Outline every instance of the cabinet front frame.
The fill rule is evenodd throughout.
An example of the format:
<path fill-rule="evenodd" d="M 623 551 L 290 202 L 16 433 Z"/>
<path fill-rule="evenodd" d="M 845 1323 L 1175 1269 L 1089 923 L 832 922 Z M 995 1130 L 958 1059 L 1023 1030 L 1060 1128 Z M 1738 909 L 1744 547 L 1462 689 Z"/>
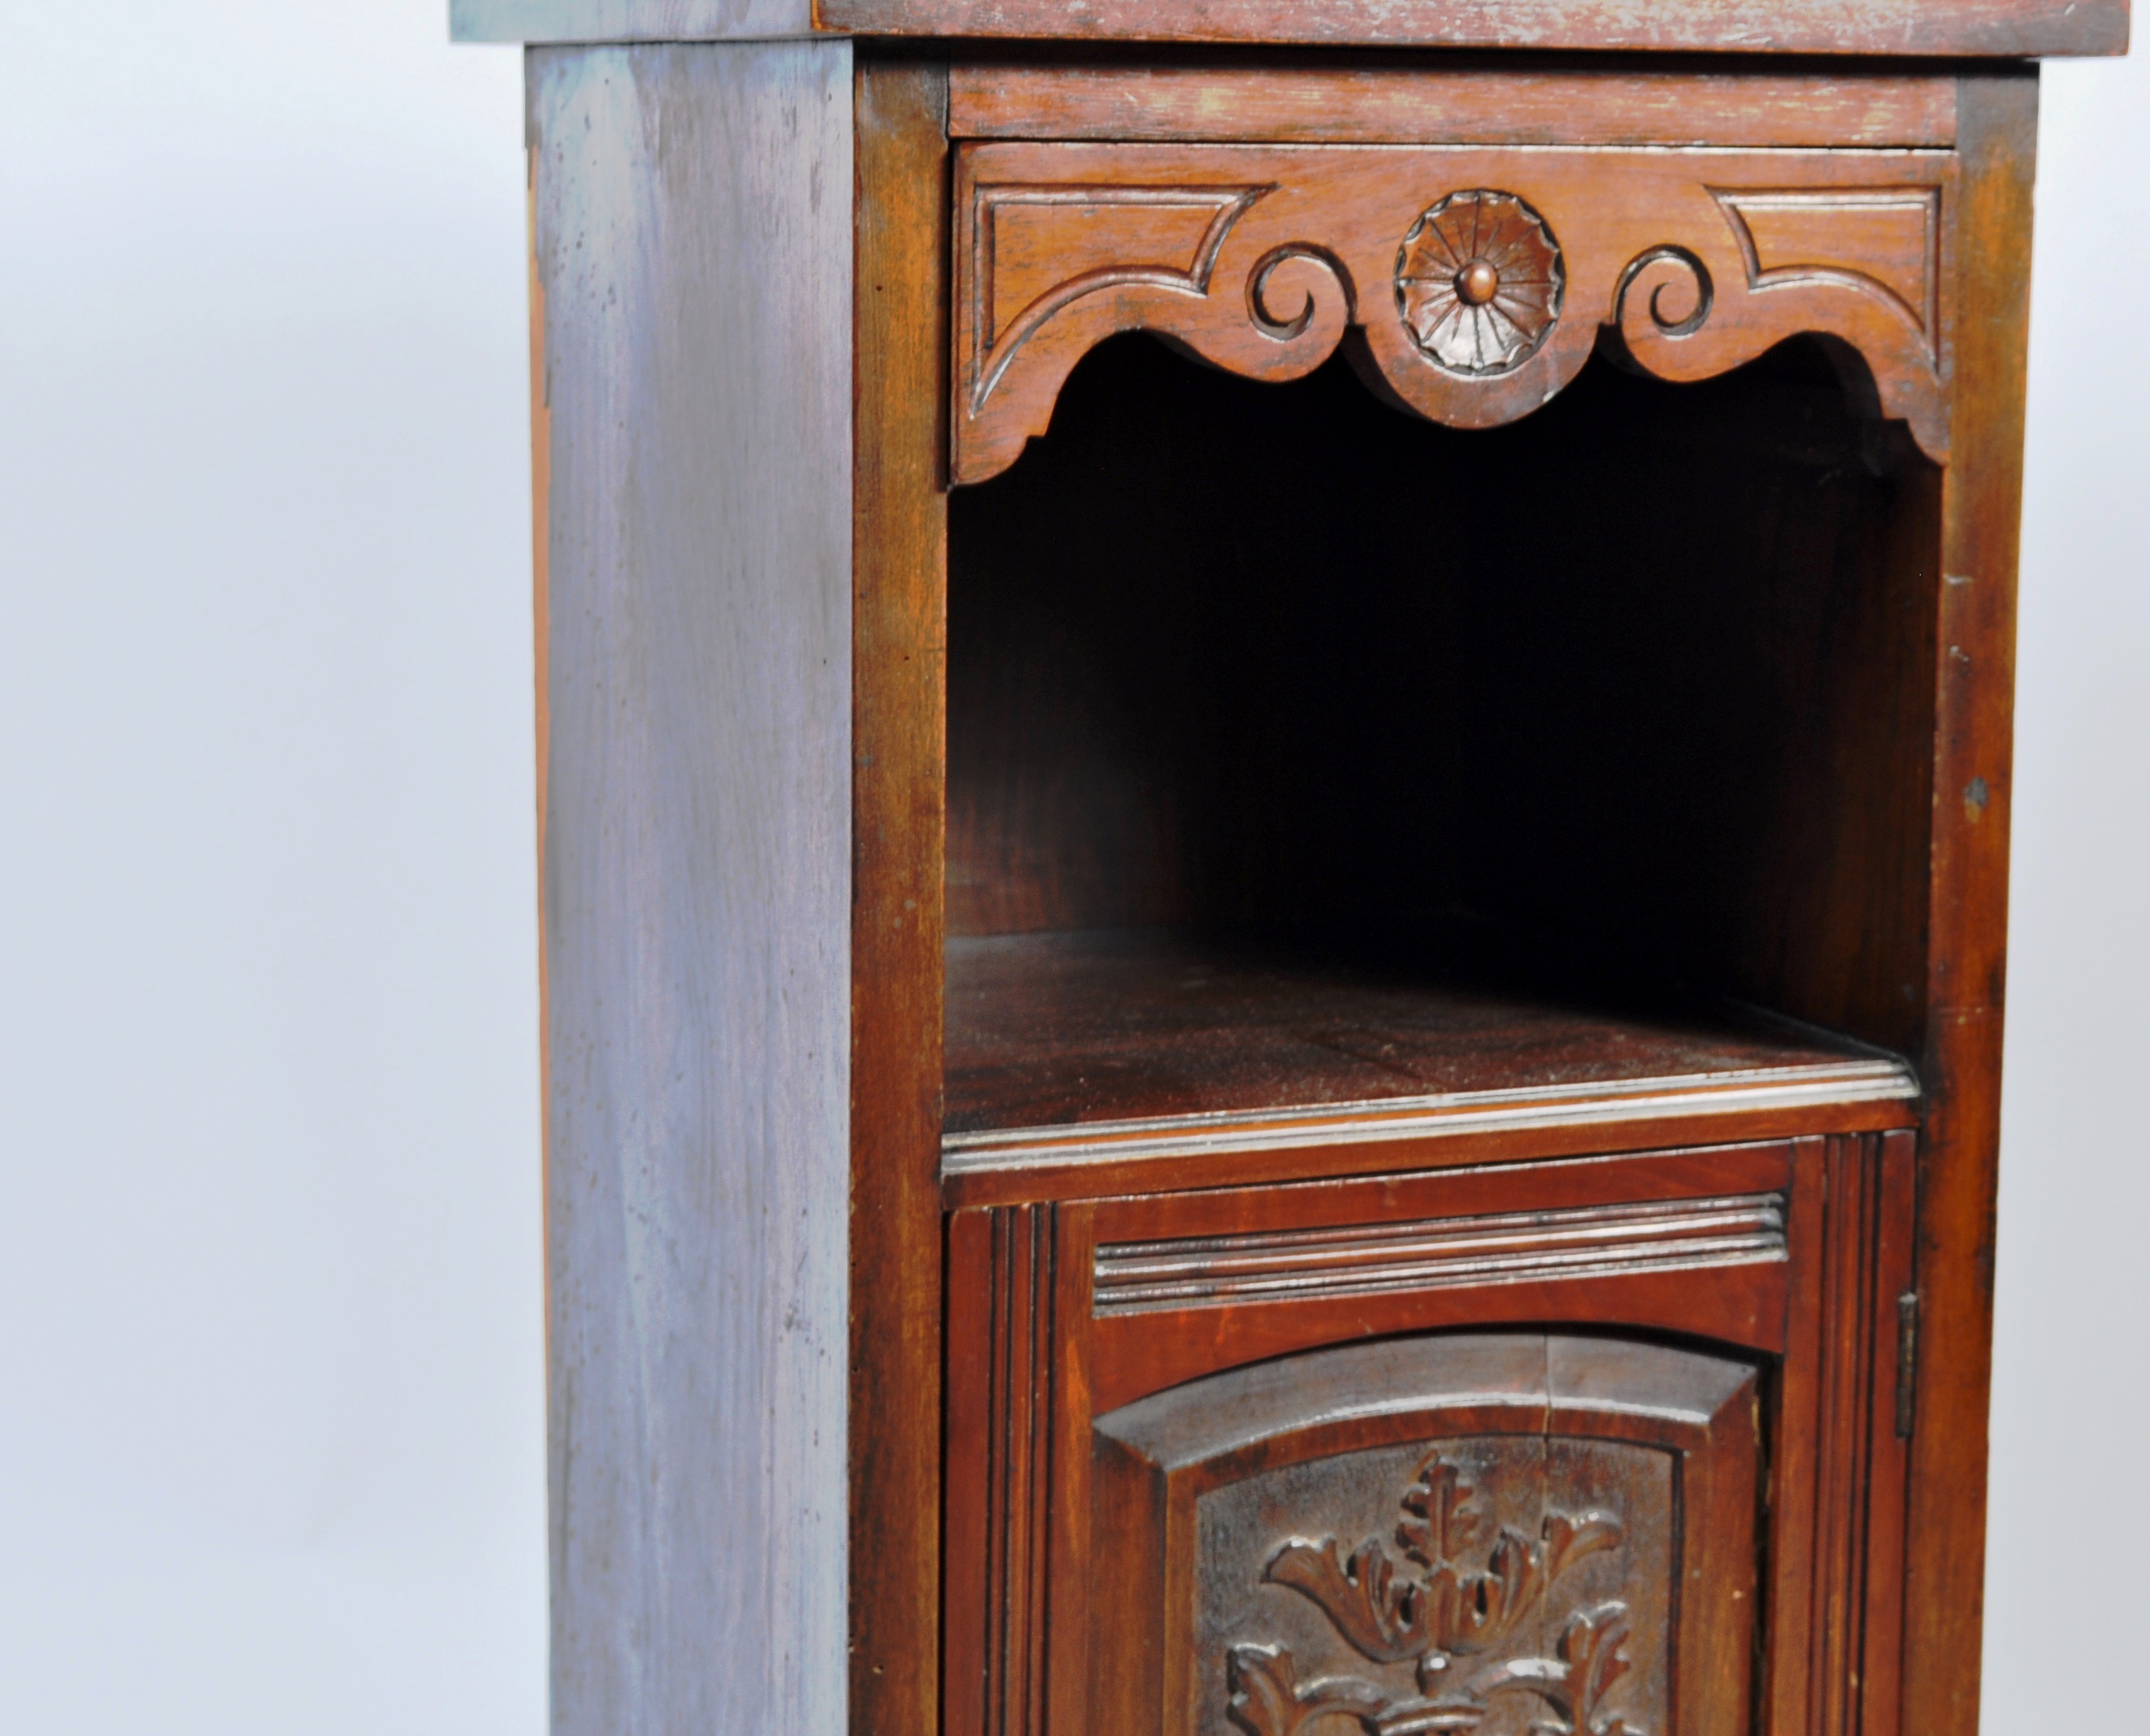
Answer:
<path fill-rule="evenodd" d="M 940 1724 L 940 1557 L 932 1517 L 961 1474 L 941 1465 L 942 1304 L 938 1122 L 941 881 L 947 356 L 919 334 L 947 330 L 949 74 L 946 59 L 861 45 L 858 54 L 854 682 L 855 869 L 853 942 L 852 1723 L 858 1730 L 924 1733 Z M 1876 1505 L 1903 1503 L 1902 1604 L 1867 1623 L 1869 1703 L 1900 1708 L 1905 1736 L 1971 1736 L 1976 1731 L 2006 906 L 2016 579 L 2036 98 L 2036 68 L 2001 64 L 1951 76 L 1959 218 L 1946 288 L 1956 308 L 1950 459 L 1942 483 L 1927 971 L 1920 986 L 1922 1123 L 1916 1163 L 1917 1355 L 1907 1486 L 1876 1482 Z M 1822 1498 L 1852 1502 L 1859 1491 L 1839 1478 Z M 956 1561 L 958 1526 L 950 1517 L 945 1547 Z M 1901 1694 L 1884 1691 L 1900 1654 Z"/>

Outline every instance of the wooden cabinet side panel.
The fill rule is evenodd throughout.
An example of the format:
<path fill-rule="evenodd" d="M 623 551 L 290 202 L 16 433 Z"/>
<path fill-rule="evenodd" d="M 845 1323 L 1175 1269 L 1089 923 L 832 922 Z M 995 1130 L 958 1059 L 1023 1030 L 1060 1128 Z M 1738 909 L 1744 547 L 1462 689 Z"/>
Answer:
<path fill-rule="evenodd" d="M 1956 366 L 1956 447 L 1943 497 L 1943 568 L 1936 651 L 1929 1031 L 1921 1073 L 1930 1095 L 1920 1163 L 1917 1250 L 1920 1343 L 1908 1513 L 1903 1726 L 1907 1736 L 1971 1736 L 1977 1726 L 2006 892 L 2016 595 L 2036 106 L 2036 72 L 1965 79 L 1959 132 L 1963 168 L 1956 268 L 1960 335 Z"/>
<path fill-rule="evenodd" d="M 850 173 L 850 49 L 822 43 L 538 50 L 527 63 L 547 454 L 543 837 L 552 1728 L 561 1736 L 614 1736 L 624 1730 L 780 1728 L 833 1736 L 845 1723 L 845 1516 L 850 937 L 850 222 L 844 201 L 815 196 Z"/>
<path fill-rule="evenodd" d="M 946 498 L 941 482 L 942 355 L 933 336 L 944 328 L 945 71 L 931 63 L 861 58 L 856 68 L 856 468 L 853 487 L 853 900 L 851 908 L 850 1671 L 852 1728 L 882 1736 L 925 1736 L 940 1715 L 934 1618 L 940 1602 L 941 1275 L 939 1188 L 942 1024 L 941 905 Z"/>

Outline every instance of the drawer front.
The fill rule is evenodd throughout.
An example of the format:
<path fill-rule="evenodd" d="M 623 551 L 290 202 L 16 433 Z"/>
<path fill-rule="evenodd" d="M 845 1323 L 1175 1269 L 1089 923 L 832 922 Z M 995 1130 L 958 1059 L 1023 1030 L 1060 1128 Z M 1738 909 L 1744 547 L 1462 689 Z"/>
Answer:
<path fill-rule="evenodd" d="M 1826 334 L 1863 357 L 1881 413 L 1904 421 L 1930 457 L 1946 460 L 1952 347 L 1950 274 L 1956 157 L 1949 149 L 1734 149 L 1002 141 L 961 145 L 955 179 L 951 472 L 958 482 L 980 482 L 1006 468 L 1047 424 L 1060 386 L 1083 353 L 1114 332 L 1150 330 L 1234 372 L 1274 381 L 1304 376 L 1344 345 L 1378 391 L 1424 416 L 1455 426 L 1492 426 L 1527 414 L 1570 382 L 1607 333 L 1637 365 L 1668 380 L 1694 381 L 1740 365 L 1797 332 Z"/>

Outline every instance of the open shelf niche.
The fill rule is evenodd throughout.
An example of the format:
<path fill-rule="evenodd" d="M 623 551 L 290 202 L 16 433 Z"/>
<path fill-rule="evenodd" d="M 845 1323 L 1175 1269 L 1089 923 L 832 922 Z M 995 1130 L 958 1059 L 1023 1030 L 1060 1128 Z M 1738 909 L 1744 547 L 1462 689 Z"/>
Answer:
<path fill-rule="evenodd" d="M 1860 365 L 1805 339 L 1703 385 L 1667 386 L 1599 359 L 1542 411 L 1491 432 L 1435 426 L 1377 402 L 1340 359 L 1285 386 L 1235 379 L 1134 336 L 1099 347 L 1066 383 L 1049 432 L 1003 476 L 951 496 L 949 542 L 946 1127 L 951 1153 L 1027 1129 L 1117 1127 L 1543 1093 L 1617 1093 L 1653 1081 L 1781 1078 L 1814 1089 L 1908 1089 L 1887 1052 L 1916 1052 L 1922 1029 L 1937 472 L 1895 428 L 1859 412 Z"/>

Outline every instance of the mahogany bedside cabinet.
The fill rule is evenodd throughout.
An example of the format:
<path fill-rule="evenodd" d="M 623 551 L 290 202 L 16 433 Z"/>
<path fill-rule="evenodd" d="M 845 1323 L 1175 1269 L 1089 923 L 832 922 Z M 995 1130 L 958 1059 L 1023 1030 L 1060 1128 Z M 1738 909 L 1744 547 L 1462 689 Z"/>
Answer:
<path fill-rule="evenodd" d="M 2036 56 L 2121 52 L 2125 0 L 453 0 L 457 33 L 527 48 L 545 1074 L 553 1730 L 565 1736 L 1975 1736 Z"/>

